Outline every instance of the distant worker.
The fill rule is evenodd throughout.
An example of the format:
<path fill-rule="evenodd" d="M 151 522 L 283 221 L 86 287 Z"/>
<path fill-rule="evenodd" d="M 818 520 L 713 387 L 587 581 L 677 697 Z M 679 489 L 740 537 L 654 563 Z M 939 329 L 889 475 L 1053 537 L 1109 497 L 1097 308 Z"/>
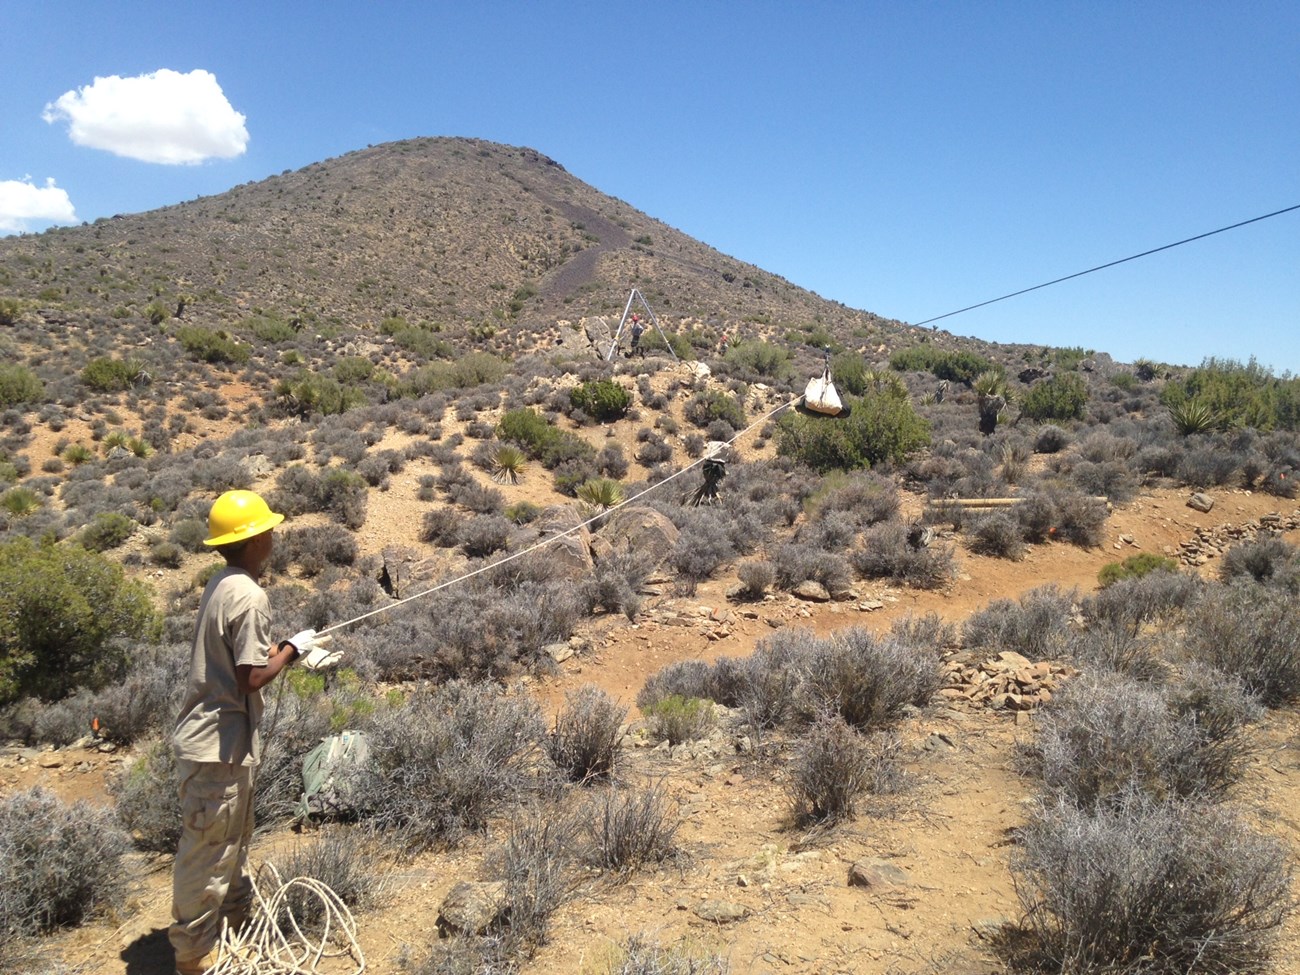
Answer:
<path fill-rule="evenodd" d="M 720 355 L 725 355 L 729 346 L 729 337 L 728 333 L 724 331 L 721 336 L 719 341 L 718 350 Z"/>
<path fill-rule="evenodd" d="M 631 342 L 631 351 L 634 356 L 642 355 L 643 353 L 640 347 L 641 338 L 644 332 L 644 325 L 641 321 L 639 315 L 635 314 L 632 317 Z"/>
<path fill-rule="evenodd" d="M 337 664 L 342 652 L 329 653 L 310 628 L 274 645 L 270 640 L 271 619 L 268 597 L 258 582 L 272 552 L 272 529 L 284 519 L 253 491 L 234 490 L 222 494 L 210 508 L 208 546 L 217 550 L 227 564 L 209 580 L 200 602 L 184 698 L 173 736 L 183 828 L 174 866 L 173 889 L 173 923 L 169 931 L 178 975 L 198 975 L 217 964 L 216 951 L 223 921 L 235 930 L 248 920 L 253 890 L 246 860 L 253 827 L 254 779 L 261 752 L 260 727 L 263 708 L 261 690 L 300 656 L 309 669 L 326 669 Z"/>

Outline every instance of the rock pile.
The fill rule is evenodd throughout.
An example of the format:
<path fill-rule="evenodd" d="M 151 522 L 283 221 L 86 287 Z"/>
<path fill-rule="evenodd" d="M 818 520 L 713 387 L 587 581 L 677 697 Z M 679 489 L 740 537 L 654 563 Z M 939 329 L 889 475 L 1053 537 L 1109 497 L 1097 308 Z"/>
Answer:
<path fill-rule="evenodd" d="M 945 685 L 939 692 L 939 696 L 951 705 L 1022 711 L 1028 711 L 1047 703 L 1066 681 L 1079 672 L 1067 664 L 1046 661 L 1034 662 L 1014 651 L 1003 651 L 987 659 L 978 651 L 960 651 L 947 654 L 944 659 Z"/>
<path fill-rule="evenodd" d="M 1192 538 L 1180 543 L 1175 555 L 1183 565 L 1192 567 L 1203 566 L 1235 544 L 1253 541 L 1261 534 L 1278 534 L 1295 530 L 1300 527 L 1300 514 L 1294 513 L 1287 515 L 1275 512 L 1262 515 L 1256 520 L 1248 521 L 1238 525 L 1223 524 L 1210 528 L 1197 528 Z"/>

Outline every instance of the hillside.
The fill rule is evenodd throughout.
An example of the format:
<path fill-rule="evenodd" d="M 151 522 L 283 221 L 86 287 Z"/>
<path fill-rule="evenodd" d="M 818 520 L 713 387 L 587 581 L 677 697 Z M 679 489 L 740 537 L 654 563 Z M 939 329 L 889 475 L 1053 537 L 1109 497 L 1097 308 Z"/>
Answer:
<path fill-rule="evenodd" d="M 1123 951 L 1107 972 L 1182 972 L 1188 956 L 1229 959 L 1210 971 L 1290 971 L 1300 964 L 1300 923 L 1289 908 L 1298 785 L 1300 574 L 1296 384 L 1232 362 L 1194 370 L 1117 362 L 1093 350 L 996 345 L 908 327 L 838 305 L 733 260 L 594 190 L 532 151 L 455 138 L 382 145 L 164 210 L 0 242 L 0 809 L 13 834 L 37 838 L 27 859 L 1 847 L 0 972 L 142 974 L 167 971 L 168 874 L 177 827 L 168 732 L 202 583 L 215 561 L 202 544 L 210 502 L 227 488 L 254 488 L 286 515 L 266 578 L 278 631 L 330 627 L 348 666 L 327 680 L 295 670 L 272 690 L 252 861 L 293 861 L 350 894 L 371 974 L 598 975 L 656 972 L 1038 974 L 1069 969 L 1053 932 L 1081 930 L 1098 945 L 1118 926 L 1092 904 L 1071 915 L 1048 897 L 1109 888 L 1093 861 L 1115 868 L 1145 955 Z M 378 756 L 355 820 L 292 830 L 302 757 L 326 734 L 364 728 Z M 19 870 L 48 865 L 80 878 L 109 860 L 112 836 L 132 847 L 84 898 L 87 911 L 49 932 L 16 893 L 43 889 Z M 681 360 L 648 339 L 645 355 L 602 356 L 632 286 L 647 296 Z M 458 881 L 492 884 L 489 935 L 440 939 L 433 920 Z M 564 717 L 606 730 L 613 774 L 563 765 Z M 827 356 L 850 411 L 831 420 L 791 405 Z M 11 813 L 35 785 L 100 821 L 41 839 L 55 813 Z M 707 441 L 732 441 L 719 503 L 692 505 Z M 1259 911 L 1198 943 L 1206 903 L 1255 895 Z M 1150 898 L 1183 896 L 1151 921 L 1140 928 Z M 1080 855 L 1090 828 L 1109 846 Z"/>
<path fill-rule="evenodd" d="M 101 317 L 123 309 L 135 317 L 156 299 L 173 309 L 180 296 L 189 296 L 186 315 L 200 322 L 234 323 L 254 310 L 339 327 L 366 327 L 392 315 L 440 325 L 455 332 L 484 324 L 527 335 L 547 332 L 558 318 L 619 314 L 631 286 L 639 286 L 658 313 L 717 326 L 822 323 L 845 331 L 889 332 L 895 325 L 824 300 L 768 272 L 730 258 L 570 176 L 560 164 L 531 150 L 468 139 L 417 139 L 361 150 L 221 194 L 143 214 L 113 217 L 88 226 L 0 240 L 0 288 L 17 297 Z"/>

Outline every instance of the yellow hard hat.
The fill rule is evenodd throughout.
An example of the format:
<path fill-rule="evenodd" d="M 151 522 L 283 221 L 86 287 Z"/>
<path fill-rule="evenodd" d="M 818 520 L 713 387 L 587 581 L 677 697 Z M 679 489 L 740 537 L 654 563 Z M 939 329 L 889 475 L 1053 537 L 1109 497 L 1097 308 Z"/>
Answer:
<path fill-rule="evenodd" d="M 272 512 L 265 501 L 255 492 L 244 490 L 232 490 L 221 495 L 214 503 L 209 514 L 209 537 L 203 541 L 205 545 L 215 547 L 241 542 L 274 528 L 284 520 L 284 515 Z"/>

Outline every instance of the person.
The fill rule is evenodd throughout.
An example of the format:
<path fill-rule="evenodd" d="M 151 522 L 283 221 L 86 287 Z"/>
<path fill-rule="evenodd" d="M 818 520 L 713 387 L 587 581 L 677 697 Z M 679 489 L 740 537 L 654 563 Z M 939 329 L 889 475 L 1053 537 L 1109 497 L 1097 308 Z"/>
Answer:
<path fill-rule="evenodd" d="M 720 355 L 725 355 L 728 349 L 729 343 L 729 337 L 728 333 L 724 331 L 720 337 L 718 349 Z"/>
<path fill-rule="evenodd" d="M 640 343 L 644 330 L 644 326 L 638 315 L 634 314 L 632 318 L 631 341 L 631 351 L 633 356 L 641 355 Z"/>
<path fill-rule="evenodd" d="M 198 975 L 214 965 L 223 922 L 237 929 L 247 918 L 252 905 L 252 887 L 246 859 L 253 826 L 254 781 L 261 750 L 259 726 L 263 709 L 261 690 L 300 656 L 308 669 L 323 669 L 336 665 L 342 653 L 327 651 L 311 629 L 271 645 L 269 598 L 258 582 L 272 552 L 274 527 L 284 520 L 255 492 L 238 490 L 223 493 L 210 508 L 207 545 L 217 551 L 227 563 L 208 583 L 201 598 L 192 646 L 185 694 L 173 735 L 183 824 L 173 873 L 173 923 L 169 930 L 178 975 Z"/>

